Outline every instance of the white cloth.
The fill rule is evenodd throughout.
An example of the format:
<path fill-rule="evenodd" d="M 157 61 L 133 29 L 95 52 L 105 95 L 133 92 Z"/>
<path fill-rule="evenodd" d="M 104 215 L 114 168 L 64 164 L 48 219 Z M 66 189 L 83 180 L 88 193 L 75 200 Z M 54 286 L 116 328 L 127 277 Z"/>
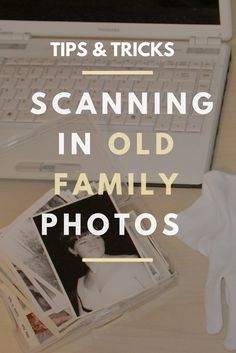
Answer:
<path fill-rule="evenodd" d="M 236 176 L 217 171 L 213 171 L 206 174 L 203 181 L 202 195 L 191 207 L 185 210 L 178 215 L 179 232 L 178 237 L 192 248 L 198 250 L 204 255 L 209 257 L 209 270 L 205 293 L 205 305 L 207 325 L 207 331 L 210 333 L 217 333 L 221 330 L 223 323 L 221 301 L 221 283 L 223 278 L 225 282 L 226 298 L 229 309 L 229 315 L 228 330 L 225 342 L 226 348 L 231 350 L 236 349 Z"/>

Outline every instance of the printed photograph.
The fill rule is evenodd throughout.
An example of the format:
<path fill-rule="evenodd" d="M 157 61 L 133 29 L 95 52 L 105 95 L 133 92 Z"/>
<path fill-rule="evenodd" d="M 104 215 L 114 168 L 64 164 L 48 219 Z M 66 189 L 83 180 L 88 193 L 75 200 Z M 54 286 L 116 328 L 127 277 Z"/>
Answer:
<path fill-rule="evenodd" d="M 44 343 L 46 341 L 52 337 L 52 333 L 49 330 L 39 319 L 34 313 L 29 313 L 31 314 L 26 315 L 26 317 L 33 330 L 40 344 Z"/>
<path fill-rule="evenodd" d="M 106 307 L 125 299 L 132 297 L 153 286 L 154 282 L 149 272 L 143 263 L 120 263 L 82 262 L 82 258 L 105 258 L 114 257 L 131 258 L 140 257 L 138 250 L 135 246 L 131 236 L 126 229 L 125 235 L 119 235 L 119 225 L 118 220 L 113 217 L 117 211 L 111 199 L 106 192 L 102 195 L 94 195 L 58 208 L 49 212 L 57 216 L 57 224 L 55 227 L 48 229 L 47 235 L 41 235 L 42 219 L 41 215 L 34 216 L 33 219 L 38 230 L 39 235 L 42 240 L 52 264 L 62 283 L 74 309 L 78 316 Z M 109 228 L 105 234 L 100 236 L 95 236 L 88 230 L 87 223 L 89 217 L 95 213 L 102 213 L 109 219 Z M 69 235 L 64 235 L 63 228 L 63 220 L 65 212 L 69 214 L 71 220 L 75 220 L 75 213 L 81 213 L 81 231 L 79 236 L 75 234 L 73 227 Z M 102 220 L 98 219 L 93 222 L 94 228 L 98 230 L 103 228 Z"/>
<path fill-rule="evenodd" d="M 49 304 L 44 298 L 38 290 L 29 279 L 22 270 L 21 270 L 15 265 L 13 265 L 15 269 L 19 275 L 22 279 L 25 284 L 32 295 L 37 303 L 41 308 L 43 312 L 47 312 L 51 310 L 52 309 Z"/>
<path fill-rule="evenodd" d="M 52 311 L 57 312 L 61 310 L 72 310 L 74 317 L 76 316 L 63 288 L 51 267 L 46 254 L 33 223 L 31 219 L 26 219 L 17 226 L 10 229 L 1 240 L 1 251 L 11 264 L 12 270 L 17 278 L 28 291 L 28 296 L 38 305 L 38 309 L 45 313 L 52 310 Z M 40 211 L 50 209 L 50 206 L 59 206 L 66 202 L 63 198 L 53 196 L 47 203 L 40 208 Z M 26 269 L 30 275 L 26 274 Z"/>
<path fill-rule="evenodd" d="M 62 205 L 66 203 L 65 199 L 64 199 L 58 195 L 54 195 L 44 206 L 37 211 L 37 213 L 41 213 L 46 211 L 57 207 Z"/>
<path fill-rule="evenodd" d="M 27 314 L 26 317 L 34 332 L 40 344 L 44 343 L 44 342 L 53 337 L 53 335 L 50 331 L 40 320 L 35 314 L 31 312 L 32 313 Z M 71 318 L 70 314 L 66 311 L 63 311 L 57 314 L 50 315 L 50 317 L 58 328 L 61 326 L 65 323 Z"/>

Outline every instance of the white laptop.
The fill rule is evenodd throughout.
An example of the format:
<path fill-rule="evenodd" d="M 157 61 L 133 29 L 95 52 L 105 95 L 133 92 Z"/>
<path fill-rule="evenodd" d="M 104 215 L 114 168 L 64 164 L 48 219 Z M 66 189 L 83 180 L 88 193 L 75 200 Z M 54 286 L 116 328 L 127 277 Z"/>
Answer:
<path fill-rule="evenodd" d="M 161 183 L 158 173 L 164 173 L 168 176 L 175 172 L 179 174 L 174 184 L 197 186 L 201 184 L 203 175 L 211 168 L 212 159 L 222 105 L 230 57 L 230 47 L 226 42 L 232 37 L 231 0 L 199 0 L 115 1 L 111 0 L 93 1 L 68 0 L 64 1 L 47 1 L 33 2 L 29 8 L 29 2 L 12 0 L 7 2 L 1 0 L 0 29 L 0 155 L 1 162 L 0 178 L 35 179 L 53 179 L 55 171 L 69 171 L 71 179 L 76 179 L 81 171 L 88 172 L 90 180 L 98 180 L 98 172 L 121 172 L 125 180 L 128 173 L 135 173 L 135 182 L 140 183 L 140 174 L 145 172 L 149 183 L 157 184 Z M 94 135 L 92 152 L 92 156 L 85 156 L 81 153 L 77 156 L 58 156 L 58 132 L 62 127 L 51 128 L 55 115 L 50 108 L 44 116 L 38 117 L 30 114 L 32 103 L 32 94 L 36 91 L 43 91 L 47 93 L 48 105 L 54 94 L 64 91 L 73 92 L 75 101 L 64 102 L 72 107 L 77 103 L 83 91 L 91 92 L 98 103 L 102 91 L 111 93 L 120 92 L 124 95 L 129 91 L 152 94 L 157 91 L 163 93 L 163 110 L 165 106 L 164 98 L 167 91 L 175 93 L 186 92 L 189 100 L 198 92 L 209 92 L 215 108 L 207 117 L 197 116 L 189 105 L 186 114 L 181 116 L 178 112 L 170 116 L 163 111 L 159 114 L 155 114 L 150 111 L 145 117 L 138 113 L 130 115 L 125 109 L 120 116 L 112 113 L 94 120 L 96 127 L 92 126 L 90 118 L 82 125 L 78 116 L 64 128 L 68 133 L 74 131 L 82 134 L 90 129 Z M 173 41 L 175 46 L 175 55 L 170 58 L 160 57 L 148 58 L 140 57 L 110 58 L 79 58 L 74 55 L 69 58 L 53 57 L 50 41 L 69 40 L 78 42 L 82 39 L 92 44 L 92 38 L 101 39 L 104 43 L 116 40 L 129 41 Z M 97 69 L 124 68 L 128 70 L 135 68 L 153 70 L 153 77 L 124 76 L 96 77 L 81 78 L 81 73 L 84 68 Z M 115 130 L 126 133 L 131 141 L 131 150 L 122 157 L 113 155 L 101 147 Z M 157 132 L 166 132 L 172 136 L 174 143 L 174 150 L 166 156 L 155 155 L 155 137 Z M 136 139 L 137 132 L 143 132 L 143 147 L 150 150 L 150 156 L 140 156 L 135 153 Z M 15 139 L 22 142 L 14 148 L 6 151 L 4 146 Z M 51 124 L 44 133 L 38 134 L 43 124 Z"/>

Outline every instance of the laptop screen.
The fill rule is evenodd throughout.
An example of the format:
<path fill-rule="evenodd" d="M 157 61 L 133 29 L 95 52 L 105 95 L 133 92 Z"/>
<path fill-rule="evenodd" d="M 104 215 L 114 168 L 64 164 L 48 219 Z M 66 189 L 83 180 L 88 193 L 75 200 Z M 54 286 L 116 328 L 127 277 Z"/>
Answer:
<path fill-rule="evenodd" d="M 128 0 L 83 0 L 41 0 L 37 1 L 27 0 L 0 0 L 1 12 L 0 16 L 2 20 L 35 21 L 55 21 L 78 22 L 96 22 L 129 23 L 146 23 L 153 24 L 157 23 L 174 24 L 202 24 L 219 25 L 220 21 L 219 0 Z"/>

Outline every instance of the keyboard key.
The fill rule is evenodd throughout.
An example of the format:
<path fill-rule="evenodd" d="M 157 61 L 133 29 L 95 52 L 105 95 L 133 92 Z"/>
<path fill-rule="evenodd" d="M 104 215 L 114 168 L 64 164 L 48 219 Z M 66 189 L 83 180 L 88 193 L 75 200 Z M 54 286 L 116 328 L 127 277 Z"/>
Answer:
<path fill-rule="evenodd" d="M 47 79 L 44 86 L 45 89 L 55 89 L 55 90 L 59 87 L 60 83 L 60 79 L 58 78 L 50 78 L 52 79 Z"/>
<path fill-rule="evenodd" d="M 70 90 L 68 91 L 72 90 L 75 83 L 75 80 L 70 78 L 68 79 L 69 78 L 65 78 L 61 80 L 59 85 L 59 89 L 62 90 Z"/>
<path fill-rule="evenodd" d="M 45 84 L 45 79 L 39 78 L 34 78 L 31 82 L 31 89 L 40 90 L 42 90 Z"/>
<path fill-rule="evenodd" d="M 118 86 L 118 90 L 122 92 L 122 91 L 126 91 L 128 92 L 132 90 L 133 89 L 133 85 L 135 81 L 134 82 L 129 80 L 128 78 L 124 79 L 123 79 L 119 81 Z"/>
<path fill-rule="evenodd" d="M 116 114 L 112 114 L 110 115 L 110 119 L 109 123 L 112 125 L 122 125 L 125 123 L 127 116 L 126 118 L 126 114 L 122 114 L 120 115 Z"/>
<path fill-rule="evenodd" d="M 157 92 L 161 91 L 164 83 L 158 80 L 159 81 L 154 80 L 148 84 L 147 90 L 150 92 Z"/>
<path fill-rule="evenodd" d="M 188 69 L 189 63 L 188 61 L 180 61 L 178 62 L 177 63 L 177 68 L 180 69 Z"/>
<path fill-rule="evenodd" d="M 31 58 L 30 65 L 45 66 L 51 65 L 55 65 L 55 61 L 54 59 L 46 58 Z"/>
<path fill-rule="evenodd" d="M 41 74 L 42 78 L 46 78 L 44 79 L 51 78 L 55 78 L 58 70 L 58 68 L 54 67 L 46 67 L 42 70 Z"/>
<path fill-rule="evenodd" d="M 125 125 L 135 126 L 139 125 L 140 122 L 142 118 L 140 118 L 140 115 L 136 114 L 132 115 L 128 115 L 126 121 L 125 120 Z"/>
<path fill-rule="evenodd" d="M 109 80 L 108 80 L 104 82 L 103 90 L 104 92 L 108 92 L 111 91 L 109 90 L 116 91 L 116 89 L 117 81 L 116 81 L 113 79 Z"/>
<path fill-rule="evenodd" d="M 197 86 L 196 92 L 209 92 L 211 86 L 210 82 L 204 81 L 200 81 Z"/>
<path fill-rule="evenodd" d="M 5 111 L 11 111 L 11 112 L 15 110 L 16 110 L 17 106 L 18 106 L 19 102 L 18 98 L 12 98 L 14 99 L 8 98 L 10 99 L 5 100 L 5 102 L 3 106 L 0 108 L 3 109 Z"/>
<path fill-rule="evenodd" d="M 12 88 L 16 86 L 17 80 L 16 78 L 7 78 L 3 79 L 1 87 L 4 88 L 8 88 L 8 89 Z"/>
<path fill-rule="evenodd" d="M 95 66 L 95 60 L 97 60 L 93 57 L 87 57 L 86 60 L 86 64 L 88 66 Z M 80 64 L 83 64 L 84 67 L 85 64 L 82 63 Z"/>
<path fill-rule="evenodd" d="M 33 91 L 32 95 L 30 90 L 29 92 L 29 88 L 17 88 L 15 91 L 15 96 L 18 97 L 19 101 L 21 99 L 25 99 L 31 96 L 32 96 L 33 92 L 34 93 Z"/>
<path fill-rule="evenodd" d="M 9 111 L 5 111 L 1 112 L 0 117 L 0 121 L 3 122 L 13 122 L 15 121 L 17 116 L 17 112 L 16 111 L 12 111 L 13 110 Z"/>
<path fill-rule="evenodd" d="M 99 125 L 109 125 L 110 121 L 110 116 L 109 114 L 107 115 L 101 115 L 97 117 L 94 118 L 94 122 Z"/>
<path fill-rule="evenodd" d="M 99 69 L 101 67 L 109 67 L 111 65 L 111 61 L 107 60 L 104 60 L 104 57 L 101 61 L 101 59 L 96 59 L 94 65 L 93 69 L 97 70 L 96 69 L 96 68 Z M 83 66 L 86 65 L 85 63 Z"/>
<path fill-rule="evenodd" d="M 75 91 L 80 90 L 80 91 L 84 91 L 88 90 L 89 83 L 86 79 L 86 78 L 81 77 L 81 78 L 75 80 L 74 89 Z M 101 80 L 102 82 L 102 79 Z"/>
<path fill-rule="evenodd" d="M 167 82 L 163 82 L 162 90 L 163 90 L 174 93 L 176 90 L 177 92 L 177 90 L 179 86 L 179 82 L 175 81 L 169 81 L 171 82 L 165 81 Z"/>
<path fill-rule="evenodd" d="M 171 126 L 171 130 L 173 131 L 177 131 L 181 132 L 185 131 L 187 122 L 187 117 L 182 117 L 183 116 L 179 117 L 173 117 L 172 123 Z"/>
<path fill-rule="evenodd" d="M 57 77 L 59 79 L 63 79 L 68 78 L 70 77 L 72 72 L 72 68 L 68 67 L 64 67 L 60 68 L 57 72 L 56 78 Z"/>
<path fill-rule="evenodd" d="M 121 59 L 123 58 L 118 59 L 120 58 L 116 58 L 116 59 L 111 60 L 113 61 L 109 61 L 113 68 L 114 66 L 115 68 L 124 66 L 123 62 L 125 61 Z M 97 60 L 96 63 L 99 67 L 100 65 L 100 64 Z"/>
<path fill-rule="evenodd" d="M 214 62 L 212 61 L 205 61 L 207 62 L 202 62 L 201 68 L 203 69 L 207 69 L 210 70 L 208 69 L 212 70 L 214 67 Z"/>
<path fill-rule="evenodd" d="M 177 70 L 174 75 L 173 80 L 176 81 L 195 81 L 196 79 L 196 72 L 187 70 Z"/>
<path fill-rule="evenodd" d="M 153 68 L 159 68 L 160 66 L 160 60 L 159 62 L 156 58 L 152 58 L 154 59 L 151 59 L 148 61 L 149 63 L 148 67 Z"/>
<path fill-rule="evenodd" d="M 178 90 L 184 92 L 193 92 L 195 85 L 195 81 L 181 81 L 183 82 L 179 82 Z"/>
<path fill-rule="evenodd" d="M 140 121 L 140 125 L 143 126 L 151 126 L 151 127 L 155 126 L 156 122 L 156 118 L 157 120 L 156 116 L 152 115 L 142 115 Z"/>
<path fill-rule="evenodd" d="M 199 81 L 205 81 L 210 82 L 212 79 L 212 71 L 208 70 L 204 70 L 200 73 L 199 77 Z"/>
<path fill-rule="evenodd" d="M 169 60 L 165 61 L 163 65 L 164 67 L 164 68 L 168 69 L 172 69 L 176 67 L 176 61 L 172 60 Z"/>
<path fill-rule="evenodd" d="M 23 78 L 24 79 L 28 76 L 29 72 L 29 67 L 19 67 L 16 71 L 14 75 L 15 78 L 19 78 L 19 79 Z"/>
<path fill-rule="evenodd" d="M 165 70 L 161 71 L 159 75 L 159 79 L 162 81 L 168 81 L 172 80 L 173 75 L 173 71 L 171 70 Z"/>
<path fill-rule="evenodd" d="M 81 73 L 81 68 L 77 67 L 73 67 L 71 73 L 71 77 L 75 79 L 78 78 L 82 76 Z"/>
<path fill-rule="evenodd" d="M 201 65 L 201 62 L 199 61 L 190 61 L 189 66 L 190 69 L 200 69 Z"/>
<path fill-rule="evenodd" d="M 6 58 L 5 64 L 8 65 L 19 65 L 22 59 L 16 58 Z"/>
<path fill-rule="evenodd" d="M 39 78 L 43 75 L 44 69 L 43 67 L 39 67 L 35 66 L 36 67 L 32 66 L 34 67 L 30 67 L 29 73 L 29 77 L 32 79 L 35 78 Z"/>
<path fill-rule="evenodd" d="M 3 66 L 0 70 L 0 77 L 9 77 L 11 78 L 14 74 L 16 70 L 16 68 L 11 66 Z"/>
<path fill-rule="evenodd" d="M 25 111 L 30 112 L 31 109 L 33 104 L 31 101 L 32 100 L 27 99 L 23 99 L 19 101 L 18 110 L 21 111 Z"/>
<path fill-rule="evenodd" d="M 18 79 L 16 84 L 15 87 L 18 88 L 24 88 L 29 87 L 30 89 L 31 85 L 31 81 L 32 83 L 31 79 L 27 78 L 21 78 L 19 79 Z"/>
<path fill-rule="evenodd" d="M 101 79 L 92 79 L 94 80 L 90 80 L 89 83 L 89 85 L 86 81 L 85 84 L 89 86 L 87 87 L 90 89 L 100 90 L 99 91 L 103 89 L 104 83 L 105 82 Z"/>
<path fill-rule="evenodd" d="M 136 92 L 145 92 L 147 91 L 148 83 L 148 82 L 144 80 L 146 79 L 141 79 L 143 80 L 138 80 L 133 82 L 133 91 Z"/>
<path fill-rule="evenodd" d="M 200 132 L 203 124 L 203 120 L 204 118 L 200 116 L 195 116 L 197 117 L 189 117 L 188 119 L 187 128 L 186 126 L 186 131 L 191 132 Z"/>
<path fill-rule="evenodd" d="M 4 99 L 1 95 L 0 93 L 0 110 L 3 110 L 3 107 L 6 102 L 7 99 Z"/>
<path fill-rule="evenodd" d="M 46 95 L 47 100 L 52 100 L 54 98 L 55 94 L 55 89 L 48 89 L 44 90 L 44 91 Z"/>
<path fill-rule="evenodd" d="M 15 88 L 5 88 L 1 90 L 0 95 L 1 93 L 1 98 L 5 99 L 9 100 L 7 99 L 12 99 L 16 96 L 16 92 Z"/>
<path fill-rule="evenodd" d="M 167 115 L 165 116 L 159 116 L 157 117 L 157 121 L 155 126 L 155 130 L 162 131 L 169 131 L 170 129 L 172 118 L 171 116 Z"/>
<path fill-rule="evenodd" d="M 140 68 L 145 67 L 145 64 L 146 60 L 144 59 L 138 59 L 134 61 L 136 64 L 137 69 L 139 67 Z M 135 65 L 134 63 L 133 65 Z"/>

